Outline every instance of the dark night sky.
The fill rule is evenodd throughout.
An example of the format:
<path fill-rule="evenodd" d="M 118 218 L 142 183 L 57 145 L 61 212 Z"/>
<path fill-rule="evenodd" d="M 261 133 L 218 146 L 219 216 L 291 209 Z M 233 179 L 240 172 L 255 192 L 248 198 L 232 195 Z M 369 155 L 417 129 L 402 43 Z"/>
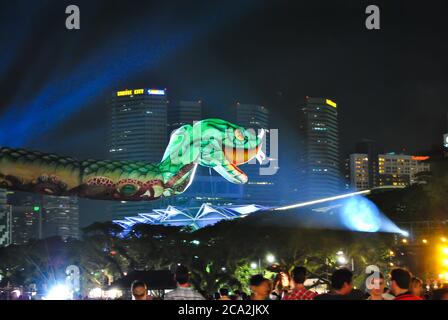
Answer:
<path fill-rule="evenodd" d="M 448 44 L 445 27 L 448 5 L 441 1 L 357 1 L 353 0 L 311 1 L 109 1 L 2 1 L 0 5 L 0 40 L 2 47 L 0 55 L 0 145 L 24 146 L 81 157 L 102 157 L 107 156 L 108 100 L 112 91 L 123 88 L 160 86 L 168 88 L 172 99 L 203 99 L 207 108 L 206 115 L 231 118 L 231 104 L 236 101 L 265 104 L 273 114 L 273 127 L 279 127 L 281 140 L 294 146 L 294 139 L 289 139 L 294 122 L 293 111 L 305 95 L 331 97 L 339 103 L 341 152 L 351 152 L 355 142 L 362 138 L 373 138 L 387 151 L 398 151 L 404 148 L 412 152 L 428 149 L 431 145 L 441 143 L 441 135 L 446 129 L 446 95 L 448 87 Z M 364 28 L 365 9 L 368 4 L 378 4 L 381 10 L 381 31 L 369 31 Z M 81 31 L 65 30 L 65 6 L 76 3 L 81 8 Z"/>

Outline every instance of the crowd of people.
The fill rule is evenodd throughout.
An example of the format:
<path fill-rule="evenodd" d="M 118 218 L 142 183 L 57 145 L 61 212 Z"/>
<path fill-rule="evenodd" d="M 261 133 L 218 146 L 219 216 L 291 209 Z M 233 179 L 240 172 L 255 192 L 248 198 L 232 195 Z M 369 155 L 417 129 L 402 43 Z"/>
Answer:
<path fill-rule="evenodd" d="M 426 293 L 421 279 L 413 276 L 408 270 L 401 268 L 396 268 L 391 271 L 389 276 L 388 287 L 386 285 L 386 279 L 382 273 L 371 274 L 366 277 L 366 291 L 355 289 L 353 282 L 353 273 L 345 268 L 335 270 L 331 276 L 331 291 L 319 294 L 311 288 L 305 288 L 305 282 L 307 278 L 307 268 L 300 266 L 295 267 L 290 273 L 281 273 L 272 281 L 261 274 L 253 275 L 249 283 L 251 294 L 249 295 L 237 290 L 231 293 L 228 288 L 221 288 L 218 292 L 211 296 L 194 289 L 190 283 L 188 267 L 179 266 L 175 273 L 177 288 L 165 294 L 163 300 L 448 300 L 448 287 L 443 287 Z M 134 281 L 131 290 L 133 300 L 150 300 L 156 299 L 148 294 L 147 285 L 141 281 Z"/>

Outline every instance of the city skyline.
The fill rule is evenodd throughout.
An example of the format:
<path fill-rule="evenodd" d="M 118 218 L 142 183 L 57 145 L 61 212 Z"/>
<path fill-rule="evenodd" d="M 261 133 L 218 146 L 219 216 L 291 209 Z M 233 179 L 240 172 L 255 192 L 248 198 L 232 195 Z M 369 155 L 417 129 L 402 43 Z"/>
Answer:
<path fill-rule="evenodd" d="M 0 39 L 10 44 L 12 55 L 8 65 L 0 70 L 0 112 L 4 134 L 0 136 L 0 146 L 16 146 L 69 155 L 79 158 L 110 158 L 109 145 L 102 143 L 109 138 L 110 93 L 133 88 L 168 88 L 171 101 L 202 101 L 202 118 L 217 117 L 226 118 L 236 103 L 266 106 L 270 111 L 270 127 L 279 129 L 280 148 L 279 175 L 296 161 L 286 150 L 297 150 L 296 111 L 305 96 L 326 97 L 338 102 L 340 159 L 353 152 L 356 142 L 365 138 L 374 140 L 388 152 L 415 154 L 440 144 L 440 138 L 446 131 L 445 87 L 441 64 L 448 51 L 442 41 L 443 33 L 438 30 L 439 22 L 429 14 L 444 6 L 436 2 L 429 9 L 408 4 L 403 16 L 399 4 L 379 1 L 383 12 L 381 30 L 371 32 L 364 29 L 365 5 L 335 1 L 331 6 L 322 2 L 290 5 L 282 1 L 266 1 L 256 8 L 251 1 L 237 2 L 235 6 L 214 4 L 199 1 L 195 5 L 178 3 L 183 10 L 173 11 L 163 3 L 136 1 L 136 7 L 105 3 L 93 5 L 87 1 L 78 2 L 83 14 L 83 25 L 77 34 L 58 28 L 58 12 L 64 9 L 62 3 L 49 7 L 17 1 L 13 6 L 1 7 L 6 14 L 11 10 L 24 17 L 45 10 L 43 22 L 38 24 L 34 21 L 20 28 L 14 38 L 4 34 Z M 102 214 L 105 202 L 81 200 L 82 225 L 86 225 L 85 215 L 96 214 L 100 220 L 109 216 Z M 417 16 L 426 23 L 414 25 L 412 18 Z M 5 29 L 14 24 L 11 20 L 2 20 Z M 174 27 L 164 22 L 173 19 L 180 22 Z M 103 10 L 108 12 L 107 19 L 96 20 L 97 16 L 104 17 Z M 270 13 L 268 22 L 264 20 L 266 8 Z M 416 53 L 410 49 L 421 43 Z M 148 37 L 129 36 L 146 33 Z M 25 51 L 19 51 L 28 39 Z M 409 72 L 412 76 L 403 78 L 403 74 Z M 117 22 L 112 27 L 110 19 Z M 66 50 L 60 48 L 62 42 Z"/>
<path fill-rule="evenodd" d="M 199 1 L 193 5 L 179 3 L 180 10 L 170 11 L 169 6 L 155 2 L 136 1 L 136 6 L 122 6 L 112 3 L 92 4 L 86 1 L 78 1 L 83 11 L 83 27 L 75 34 L 57 27 L 63 3 L 48 7 L 20 2 L 1 9 L 7 14 L 10 10 L 23 15 L 46 11 L 39 24 L 31 20 L 32 29 L 20 28 L 13 39 L 6 35 L 1 39 L 11 46 L 9 54 L 17 53 L 8 66 L 2 69 L 0 84 L 2 124 L 10 134 L 0 136 L 0 145 L 25 146 L 84 157 L 106 156 L 108 150 L 97 145 L 107 138 L 108 124 L 102 116 L 108 109 L 109 92 L 125 88 L 151 85 L 170 88 L 173 99 L 200 100 L 207 101 L 212 116 L 222 116 L 222 110 L 238 101 L 268 106 L 272 109 L 273 127 L 278 127 L 287 134 L 294 127 L 289 118 L 295 107 L 306 95 L 331 97 L 341 105 L 341 152 L 347 152 L 356 140 L 354 136 L 376 140 L 388 150 L 406 150 L 416 152 L 438 142 L 445 125 L 445 109 L 444 58 L 447 52 L 439 20 L 431 15 L 443 12 L 443 4 L 436 1 L 424 8 L 406 3 L 406 15 L 401 14 L 401 2 L 378 1 L 384 13 L 382 30 L 370 31 L 364 29 L 365 8 L 363 4 L 336 1 L 330 5 L 322 2 L 287 4 L 282 1 L 266 1 L 256 8 L 250 0 L 224 6 Z M 175 28 L 161 21 L 160 16 L 180 22 Z M 59 47 L 62 43 L 74 54 L 68 55 Z M 263 20 L 266 8 L 270 13 L 269 24 Z M 26 44 L 26 51 L 18 51 L 27 39 L 34 39 Z M 147 39 L 130 37 L 147 32 Z M 107 12 L 107 19 L 96 19 L 102 12 Z M 15 121 L 24 123 L 28 127 L 14 127 Z M 13 23 L 2 19 L 5 30 Z M 403 132 L 409 133 L 406 141 L 400 140 Z M 432 126 L 420 126 L 424 122 L 429 122 Z M 274 42 L 265 42 L 266 35 Z M 47 40 L 41 43 L 43 33 Z M 416 25 L 415 18 L 423 23 Z M 20 10 L 26 4 L 28 10 Z M 113 27 L 109 21 L 117 21 Z M 412 76 L 403 78 L 408 72 Z"/>
<path fill-rule="evenodd" d="M 218 315 L 275 316 L 280 309 L 290 316 L 287 304 L 277 303 L 271 308 L 271 300 L 341 300 L 425 300 L 448 300 L 448 48 L 446 24 L 448 1 L 364 0 L 228 0 L 224 1 L 190 0 L 34 0 L 0 1 L 0 144 L 0 300 L 107 300 L 144 300 L 167 316 L 212 318 Z M 221 309 L 206 304 L 230 299 Z M 334 305 L 333 314 L 343 310 Z M 187 300 L 201 300 L 193 306 Z"/>

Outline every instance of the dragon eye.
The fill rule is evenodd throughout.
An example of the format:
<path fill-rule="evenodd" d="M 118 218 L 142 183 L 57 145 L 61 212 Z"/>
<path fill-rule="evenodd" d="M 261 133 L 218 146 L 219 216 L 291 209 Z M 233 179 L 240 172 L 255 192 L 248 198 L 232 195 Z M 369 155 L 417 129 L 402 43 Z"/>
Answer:
<path fill-rule="evenodd" d="M 125 184 L 119 187 L 119 191 L 122 195 L 127 196 L 133 196 L 137 192 L 139 187 L 135 185 L 131 184 Z"/>
<path fill-rule="evenodd" d="M 234 134 L 237 140 L 242 141 L 246 140 L 245 139 L 244 135 L 243 134 L 240 129 L 235 129 L 234 132 Z"/>

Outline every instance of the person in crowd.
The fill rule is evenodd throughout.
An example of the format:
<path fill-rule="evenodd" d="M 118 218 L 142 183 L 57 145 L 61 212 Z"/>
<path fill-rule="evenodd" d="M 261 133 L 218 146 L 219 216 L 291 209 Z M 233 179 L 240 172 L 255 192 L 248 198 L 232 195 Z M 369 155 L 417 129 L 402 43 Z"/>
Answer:
<path fill-rule="evenodd" d="M 423 297 L 423 281 L 417 277 L 412 277 L 410 288 L 410 292 L 414 295 L 418 297 Z"/>
<path fill-rule="evenodd" d="M 225 288 L 221 288 L 219 291 L 219 299 L 217 300 L 222 300 L 224 301 L 231 300 L 229 294 L 229 289 Z"/>
<path fill-rule="evenodd" d="M 394 300 L 421 300 L 423 299 L 413 294 L 410 290 L 410 288 L 412 277 L 411 273 L 409 271 L 402 268 L 395 268 L 390 272 L 391 280 L 391 291 L 395 298 Z"/>
<path fill-rule="evenodd" d="M 189 282 L 189 271 L 187 267 L 181 265 L 176 269 L 175 276 L 175 280 L 177 284 L 177 288 L 174 290 L 166 294 L 164 300 L 204 300 L 206 299 L 197 291 L 193 289 Z"/>
<path fill-rule="evenodd" d="M 385 300 L 394 300 L 395 297 L 391 292 L 390 288 L 386 287 L 385 287 L 384 291 L 384 295 L 383 295 L 385 298 Z"/>
<path fill-rule="evenodd" d="M 387 293 L 387 291 L 385 287 L 385 282 L 384 275 L 380 272 L 377 278 L 372 277 L 371 278 L 372 274 L 366 279 L 370 279 L 370 289 L 368 289 L 368 292 L 369 296 L 366 300 L 393 300 L 394 296 L 389 293 Z"/>
<path fill-rule="evenodd" d="M 352 297 L 351 295 L 353 288 L 352 279 L 353 275 L 351 271 L 345 268 L 341 268 L 334 271 L 331 277 L 331 282 L 332 292 L 318 295 L 313 300 L 340 300 L 359 299 L 359 297 Z"/>
<path fill-rule="evenodd" d="M 316 297 L 316 293 L 305 288 L 304 283 L 307 277 L 307 269 L 301 266 L 297 266 L 292 270 L 291 275 L 292 283 L 293 287 L 291 291 L 283 297 L 283 300 L 312 300 Z"/>
<path fill-rule="evenodd" d="M 133 282 L 131 286 L 132 300 L 152 300 L 151 296 L 148 295 L 148 291 L 147 286 L 144 282 L 137 280 Z"/>
<path fill-rule="evenodd" d="M 448 289 L 446 288 L 440 288 L 442 289 L 437 289 L 433 291 L 431 296 L 431 300 L 448 300 Z"/>
<path fill-rule="evenodd" d="M 270 300 L 282 300 L 283 296 L 287 293 L 287 289 L 289 288 L 289 276 L 287 273 L 283 272 L 278 272 L 274 278 L 273 281 L 273 289 L 270 294 Z"/>
<path fill-rule="evenodd" d="M 262 275 L 258 274 L 259 275 L 255 275 L 250 278 L 250 288 L 252 293 L 251 298 L 251 300 L 269 300 L 270 292 L 271 294 L 271 282 Z"/>

